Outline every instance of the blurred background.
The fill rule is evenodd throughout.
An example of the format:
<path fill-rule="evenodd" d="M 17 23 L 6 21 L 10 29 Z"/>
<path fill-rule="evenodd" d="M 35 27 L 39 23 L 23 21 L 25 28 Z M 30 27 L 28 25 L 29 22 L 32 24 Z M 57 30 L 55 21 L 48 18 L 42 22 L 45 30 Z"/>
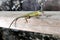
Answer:
<path fill-rule="evenodd" d="M 44 8 L 42 8 L 46 11 L 60 11 L 60 0 L 46 0 L 45 5 L 44 3 Z"/>
<path fill-rule="evenodd" d="M 36 11 L 41 9 L 41 7 L 39 3 L 38 4 L 38 0 L 0 0 L 0 10 L 3 11 Z"/>
<path fill-rule="evenodd" d="M 60 40 L 60 36 L 55 34 L 48 34 L 42 33 L 32 32 L 26 31 L 16 30 L 3 28 L 0 28 L 0 40 Z"/>
<path fill-rule="evenodd" d="M 0 11 L 37 11 L 37 10 L 41 10 L 41 7 L 44 11 L 60 11 L 60 0 L 0 0 Z M 43 3 L 43 5 L 40 4 Z M 42 6 L 42 7 L 41 6 Z"/>

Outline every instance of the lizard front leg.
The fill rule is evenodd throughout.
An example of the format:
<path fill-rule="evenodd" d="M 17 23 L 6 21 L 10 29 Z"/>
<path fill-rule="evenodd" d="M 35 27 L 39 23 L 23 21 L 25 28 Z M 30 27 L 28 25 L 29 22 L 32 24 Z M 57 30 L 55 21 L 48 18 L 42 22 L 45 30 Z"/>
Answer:
<path fill-rule="evenodd" d="M 30 18 L 30 16 L 26 16 L 28 17 L 25 17 L 26 22 L 28 23 L 28 20 L 26 20 Z"/>
<path fill-rule="evenodd" d="M 28 24 L 28 21 L 26 17 L 25 19 Z"/>

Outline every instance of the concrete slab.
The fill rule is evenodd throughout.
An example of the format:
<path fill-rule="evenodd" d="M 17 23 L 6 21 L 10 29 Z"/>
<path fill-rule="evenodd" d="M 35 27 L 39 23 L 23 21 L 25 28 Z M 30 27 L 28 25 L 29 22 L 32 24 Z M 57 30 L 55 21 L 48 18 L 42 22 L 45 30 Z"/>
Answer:
<path fill-rule="evenodd" d="M 60 17 L 59 19 L 60 15 L 60 12 L 50 12 L 46 11 L 48 12 L 45 11 L 45 14 L 48 15 L 53 15 L 49 17 L 48 18 L 44 17 L 43 16 L 38 19 L 36 18 L 32 18 L 28 19 L 28 23 L 27 24 L 24 18 L 20 18 L 17 22 L 17 26 L 16 24 L 17 27 L 14 26 L 14 22 L 13 25 L 12 24 L 11 29 L 22 30 L 29 31 L 42 33 L 53 34 L 59 34 L 60 36 Z M 4 11 L 0 12 L 0 27 L 9 28 L 10 23 L 14 20 L 12 19 L 14 19 L 19 16 L 23 15 L 27 13 L 30 13 L 28 12 L 22 12 L 24 11 L 18 12 L 2 12 Z"/>

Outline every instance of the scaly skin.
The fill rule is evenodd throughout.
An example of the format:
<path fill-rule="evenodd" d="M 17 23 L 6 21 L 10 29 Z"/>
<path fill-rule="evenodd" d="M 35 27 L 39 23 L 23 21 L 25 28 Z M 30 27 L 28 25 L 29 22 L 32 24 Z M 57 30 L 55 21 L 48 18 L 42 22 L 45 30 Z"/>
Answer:
<path fill-rule="evenodd" d="M 9 29 L 15 20 L 15 24 L 16 26 L 16 21 L 20 18 L 25 18 L 26 22 L 28 22 L 28 20 L 26 19 L 33 17 L 39 16 L 43 13 L 39 11 L 35 11 L 35 12 L 30 13 L 19 17 L 15 18 L 11 23 L 9 27 Z"/>

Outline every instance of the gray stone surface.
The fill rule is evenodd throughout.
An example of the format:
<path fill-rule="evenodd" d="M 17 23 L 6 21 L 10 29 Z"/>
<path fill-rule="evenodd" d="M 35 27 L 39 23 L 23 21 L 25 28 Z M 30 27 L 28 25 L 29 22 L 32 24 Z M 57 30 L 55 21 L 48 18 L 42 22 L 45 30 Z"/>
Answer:
<path fill-rule="evenodd" d="M 7 28 L 9 29 L 5 28 L 1 28 L 0 26 L 0 40 L 60 40 L 60 35 L 54 34 L 48 34 L 35 32 L 26 31 L 18 30 L 11 29 Z"/>
<path fill-rule="evenodd" d="M 45 14 L 47 15 L 51 15 L 53 16 L 49 16 L 47 19 L 44 15 L 44 18 L 43 16 L 39 18 L 41 19 L 32 18 L 28 19 L 28 23 L 27 24 L 24 18 L 20 18 L 17 22 L 17 27 L 14 26 L 14 22 L 13 25 L 11 27 L 11 29 L 21 30 L 30 31 L 43 33 L 54 34 L 59 34 L 60 36 L 60 17 L 59 19 L 60 15 L 59 17 L 60 13 L 59 11 L 57 12 L 52 11 L 54 12 L 49 11 L 51 12 L 47 11 L 47 13 L 45 10 Z M 25 11 L 27 12 L 20 11 L 22 12 L 6 12 L 2 11 L 1 13 L 0 11 L 0 20 L 1 18 L 0 23 L 0 27 L 7 28 L 9 28 L 10 23 L 14 20 L 12 19 L 14 19 L 19 16 L 25 15 L 26 14 L 30 12 Z"/>

